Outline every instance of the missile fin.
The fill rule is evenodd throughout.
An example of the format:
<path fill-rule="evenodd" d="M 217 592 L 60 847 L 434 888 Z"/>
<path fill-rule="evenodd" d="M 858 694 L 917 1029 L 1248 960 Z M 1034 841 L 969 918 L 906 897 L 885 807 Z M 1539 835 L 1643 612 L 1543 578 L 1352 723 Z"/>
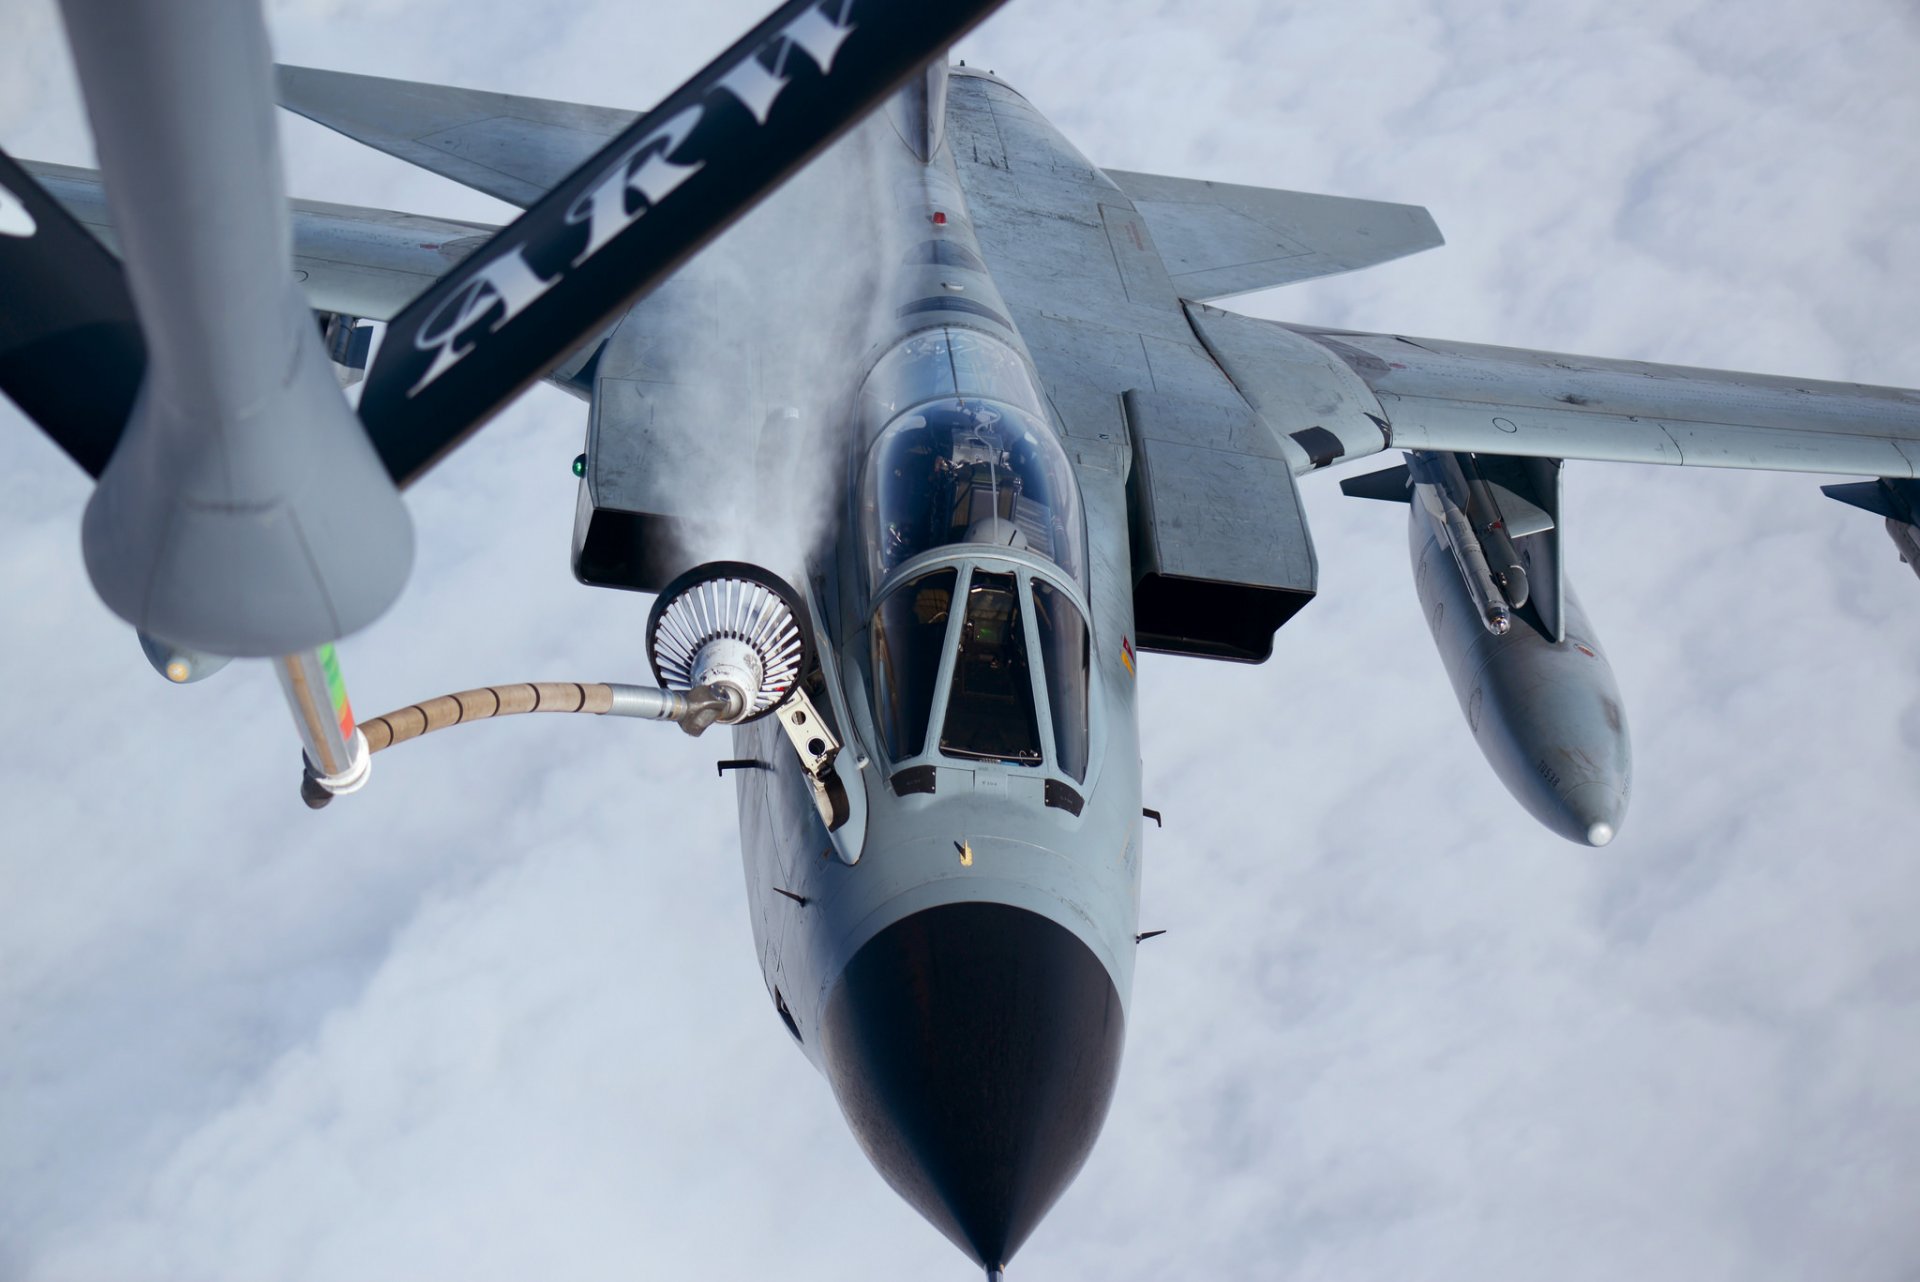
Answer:
<path fill-rule="evenodd" d="M 1903 486 L 1899 480 L 1876 480 L 1821 486 L 1822 492 L 1837 501 L 1860 508 L 1887 519 L 1902 522 L 1912 522 L 1916 517 L 1910 502 L 1913 494 L 1910 481 Z"/>
<path fill-rule="evenodd" d="M 1485 483 L 1499 511 L 1509 538 L 1515 540 L 1554 529 L 1556 523 L 1547 512 L 1511 488 L 1496 481 L 1489 480 Z"/>
<path fill-rule="evenodd" d="M 1409 470 L 1405 462 L 1389 468 L 1343 479 L 1340 484 L 1343 493 L 1351 497 L 1406 503 L 1411 501 L 1411 484 Z"/>

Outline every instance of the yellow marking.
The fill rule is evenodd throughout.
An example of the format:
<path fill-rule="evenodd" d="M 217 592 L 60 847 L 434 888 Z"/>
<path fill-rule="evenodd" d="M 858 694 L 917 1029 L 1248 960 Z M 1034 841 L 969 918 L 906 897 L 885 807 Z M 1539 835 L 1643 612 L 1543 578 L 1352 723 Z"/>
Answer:
<path fill-rule="evenodd" d="M 960 842 L 959 847 L 960 864 L 964 867 L 971 867 L 973 862 L 973 853 L 969 842 Z"/>

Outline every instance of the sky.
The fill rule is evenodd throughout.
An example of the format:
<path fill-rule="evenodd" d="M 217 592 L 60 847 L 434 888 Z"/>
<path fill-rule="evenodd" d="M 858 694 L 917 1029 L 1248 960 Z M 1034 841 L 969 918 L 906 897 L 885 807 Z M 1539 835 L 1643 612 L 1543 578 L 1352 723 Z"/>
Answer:
<path fill-rule="evenodd" d="M 1010 1276 L 1081 1279 L 1913 1279 L 1920 1268 L 1920 859 L 1920 589 L 1874 518 L 1823 499 L 1813 477 L 1575 464 L 1567 469 L 1567 565 L 1616 669 L 1634 736 L 1636 795 L 1616 842 L 1592 851 L 1548 835 L 1507 796 L 1473 746 L 1415 605 L 1400 513 L 1306 481 L 1322 589 L 1259 668 L 1141 658 L 1147 800 L 1167 821 L 1148 833 L 1140 957 L 1121 1084 L 1100 1145 Z M 297 747 L 270 673 L 253 663 L 188 689 L 168 688 L 89 589 L 79 555 L 86 478 L 0 405 L 0 905 L 0 1278 L 41 1280 L 970 1276 L 971 1267 L 880 1182 L 768 1005 L 750 943 L 723 745 L 626 722 L 525 718 L 382 757 L 367 791 L 316 815 L 297 802 Z M 1409 261 L 1232 302 L 1252 315 L 1611 356 L 1920 387 L 1920 16 L 1905 0 L 1244 3 L 1015 0 L 956 53 L 1007 78 L 1101 165 L 1427 204 L 1450 243 Z M 532 679 L 642 680 L 645 597 L 581 588 L 567 570 L 583 407 L 537 388 L 407 494 L 419 548 L 407 594 L 341 652 L 362 715 L 475 684 Z M 764 6 L 286 0 L 268 6 L 280 57 L 314 65 L 642 109 L 724 47 Z M 87 164 L 90 150 L 51 0 L 0 0 L 0 143 L 14 156 Z M 500 221 L 501 205 L 288 118 L 281 125 L 294 195 Z"/>

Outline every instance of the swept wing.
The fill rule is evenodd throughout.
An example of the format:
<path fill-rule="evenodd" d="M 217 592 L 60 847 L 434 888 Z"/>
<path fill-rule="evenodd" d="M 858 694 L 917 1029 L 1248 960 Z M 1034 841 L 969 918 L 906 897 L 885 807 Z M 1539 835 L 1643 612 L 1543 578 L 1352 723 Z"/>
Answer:
<path fill-rule="evenodd" d="M 634 122 L 637 112 L 288 65 L 276 66 L 278 100 L 287 109 L 364 144 L 520 207 L 527 208 Z"/>
<path fill-rule="evenodd" d="M 1356 270 L 1444 244 L 1444 240 L 1429 212 L 1420 206 L 1107 169 L 1106 176 L 1119 186 L 1148 226 L 1173 285 L 1182 298 L 1205 301 Z"/>
<path fill-rule="evenodd" d="M 1386 334 L 1370 334 L 1257 320 L 1190 305 L 1188 316 L 1242 393 L 1278 427 L 1295 431 L 1311 417 L 1340 439 L 1344 450 L 1317 465 L 1387 449 L 1470 452 L 1497 455 L 1900 477 L 1920 476 L 1920 391 L 1590 357 Z"/>

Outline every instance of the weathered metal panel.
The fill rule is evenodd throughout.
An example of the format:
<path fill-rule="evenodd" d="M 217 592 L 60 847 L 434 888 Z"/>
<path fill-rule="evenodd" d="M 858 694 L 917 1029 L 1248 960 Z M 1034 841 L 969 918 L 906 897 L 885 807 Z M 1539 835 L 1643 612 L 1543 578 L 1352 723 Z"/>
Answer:
<path fill-rule="evenodd" d="M 760 425 L 753 420 L 746 353 L 738 353 L 739 376 L 729 379 L 707 377 L 729 354 L 718 338 L 718 298 L 709 283 L 692 276 L 675 278 L 629 314 L 607 342 L 597 363 L 573 551 L 574 572 L 584 583 L 654 592 L 694 561 L 688 550 L 704 545 L 727 509 L 719 496 L 733 495 L 751 478 Z"/>

